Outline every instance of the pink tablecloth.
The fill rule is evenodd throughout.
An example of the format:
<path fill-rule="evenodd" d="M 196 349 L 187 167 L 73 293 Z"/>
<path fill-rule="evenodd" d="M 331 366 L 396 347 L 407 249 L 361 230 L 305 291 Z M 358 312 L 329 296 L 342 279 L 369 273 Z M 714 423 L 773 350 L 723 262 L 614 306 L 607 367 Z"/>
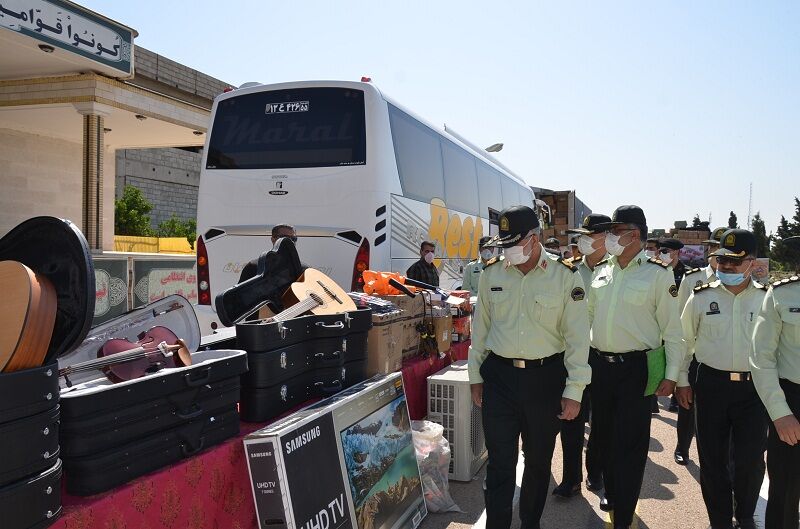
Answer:
<path fill-rule="evenodd" d="M 257 525 L 242 442 L 244 436 L 265 424 L 241 423 L 240 435 L 202 453 L 157 472 L 149 474 L 105 493 L 89 497 L 77 497 L 62 493 L 63 514 L 52 527 L 59 529 L 257 529 Z M 422 419 L 426 413 L 426 377 L 446 366 L 452 361 L 466 358 L 469 342 L 454 344 L 451 351 L 442 358 L 415 359 L 407 363 L 402 370 L 411 419 Z"/>

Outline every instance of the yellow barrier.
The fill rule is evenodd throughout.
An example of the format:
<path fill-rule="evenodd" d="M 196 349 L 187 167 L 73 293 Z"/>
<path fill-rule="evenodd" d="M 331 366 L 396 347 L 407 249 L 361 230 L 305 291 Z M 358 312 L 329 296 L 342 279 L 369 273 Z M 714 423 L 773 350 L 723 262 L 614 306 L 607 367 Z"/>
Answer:
<path fill-rule="evenodd" d="M 153 237 L 143 237 L 114 235 L 114 250 L 120 252 L 157 253 L 188 254 L 195 254 L 186 238 L 176 237 L 163 238 Z"/>

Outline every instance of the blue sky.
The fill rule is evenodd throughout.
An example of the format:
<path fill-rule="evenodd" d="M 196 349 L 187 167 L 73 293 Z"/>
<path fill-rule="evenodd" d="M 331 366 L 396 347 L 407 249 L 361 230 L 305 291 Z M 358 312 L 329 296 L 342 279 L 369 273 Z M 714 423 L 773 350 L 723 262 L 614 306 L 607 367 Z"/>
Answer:
<path fill-rule="evenodd" d="M 315 79 L 359 80 L 363 74 L 395 99 L 437 125 L 446 124 L 479 145 L 506 144 L 498 158 L 534 186 L 574 190 L 594 211 L 608 213 L 621 204 L 635 203 L 643 207 L 651 227 L 666 228 L 679 219 L 691 220 L 695 213 L 717 225 L 726 224 L 730 209 L 736 212 L 742 225 L 747 219 L 749 183 L 753 182 L 753 213 L 760 211 L 772 231 L 782 214 L 791 217 L 800 184 L 800 2 L 687 1 L 573 2 L 374 1 L 304 2 L 172 2 L 83 0 L 79 3 L 139 30 L 137 44 L 237 86 L 247 81 L 272 82 Z"/>

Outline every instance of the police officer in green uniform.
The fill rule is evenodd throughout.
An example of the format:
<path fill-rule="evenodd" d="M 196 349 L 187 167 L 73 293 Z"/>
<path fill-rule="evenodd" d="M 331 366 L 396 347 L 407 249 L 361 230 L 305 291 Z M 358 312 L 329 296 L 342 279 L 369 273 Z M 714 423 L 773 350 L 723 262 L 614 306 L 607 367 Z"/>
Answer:
<path fill-rule="evenodd" d="M 718 279 L 715 274 L 716 266 L 716 257 L 711 254 L 719 248 L 719 238 L 728 228 L 717 228 L 708 240 L 702 242 L 708 246 L 708 266 L 701 268 L 694 268 L 686 271 L 681 281 L 677 282 L 679 311 L 682 312 L 694 288 Z M 689 460 L 689 451 L 694 433 L 694 426 L 695 422 L 693 405 L 689 404 L 688 408 L 678 405 L 677 397 L 673 395 L 669 410 L 678 414 L 677 425 L 677 444 L 673 455 L 675 463 L 686 466 Z M 697 363 L 690 359 L 693 351 L 689 349 L 689 380 L 693 380 Z"/>
<path fill-rule="evenodd" d="M 800 502 L 800 411 L 800 276 L 800 266 L 798 274 L 774 283 L 769 289 L 757 318 L 753 339 L 753 347 L 750 360 L 755 387 L 768 412 L 771 421 L 767 446 L 767 463 L 770 482 L 765 522 L 765 529 L 798 528 L 798 509 Z M 784 239 L 784 243 L 795 245 L 800 248 L 800 235 Z"/>
<path fill-rule="evenodd" d="M 688 350 L 693 350 L 697 367 L 690 387 L 689 368 L 691 357 L 687 355 L 679 377 L 677 395 L 684 409 L 694 400 L 698 451 L 700 460 L 700 484 L 712 529 L 731 529 L 734 515 L 739 529 L 755 529 L 754 515 L 765 470 L 764 453 L 767 437 L 767 414 L 753 383 L 749 361 L 753 332 L 758 314 L 766 294 L 766 288 L 751 279 L 751 274 L 756 252 L 756 239 L 752 232 L 740 229 L 731 229 L 722 234 L 721 247 L 716 251 L 718 280 L 695 288 L 682 313 L 681 322 Z"/>
<path fill-rule="evenodd" d="M 462 290 L 470 290 L 470 296 L 477 296 L 479 280 L 481 274 L 487 262 L 492 258 L 494 253 L 492 248 L 484 248 L 485 243 L 489 241 L 490 237 L 486 236 L 479 239 L 479 256 L 476 260 L 469 262 L 464 269 L 462 286 Z"/>
<path fill-rule="evenodd" d="M 583 393 L 581 413 L 575 420 L 562 421 L 560 435 L 563 457 L 562 482 L 553 489 L 553 495 L 564 498 L 569 498 L 579 493 L 582 480 L 582 459 L 585 423 L 589 422 L 591 409 L 589 387 Z M 596 227 L 611 220 L 607 215 L 591 214 L 584 218 L 581 227 L 567 230 L 567 234 L 575 234 L 577 241 L 576 247 L 580 256 L 568 261 L 577 268 L 585 285 L 590 284 L 594 267 L 606 257 L 605 244 L 605 231 Z M 597 444 L 590 430 L 586 453 L 587 489 L 596 491 L 603 489 L 602 462 L 598 456 Z"/>
<path fill-rule="evenodd" d="M 648 379 L 647 352 L 660 347 L 663 339 L 666 351 L 666 376 L 657 384 L 656 396 L 672 395 L 684 355 L 677 303 L 677 291 L 672 272 L 660 260 L 647 258 L 642 248 L 648 234 L 645 214 L 638 206 L 628 205 L 616 209 L 607 227 L 606 250 L 613 256 L 595 268 L 588 296 L 591 329 L 592 405 L 592 428 L 595 432 L 604 463 L 605 497 L 601 499 L 601 509 L 614 512 L 614 528 L 627 528 L 631 524 L 643 479 L 650 439 L 651 397 L 645 395 Z"/>
<path fill-rule="evenodd" d="M 516 206 L 502 211 L 499 217 L 499 232 L 486 245 L 504 247 L 504 256 L 491 259 L 481 274 L 468 364 L 473 402 L 482 408 L 483 426 L 488 454 L 488 460 L 484 490 L 488 529 L 507 529 L 511 527 L 516 468 L 520 435 L 525 459 L 525 466 L 520 495 L 519 507 L 522 529 L 538 529 L 548 490 L 553 449 L 561 420 L 572 420 L 579 415 L 583 390 L 590 380 L 591 372 L 587 362 L 588 348 L 588 317 L 583 281 L 574 267 L 547 253 L 541 244 L 538 217 L 529 206 Z"/>

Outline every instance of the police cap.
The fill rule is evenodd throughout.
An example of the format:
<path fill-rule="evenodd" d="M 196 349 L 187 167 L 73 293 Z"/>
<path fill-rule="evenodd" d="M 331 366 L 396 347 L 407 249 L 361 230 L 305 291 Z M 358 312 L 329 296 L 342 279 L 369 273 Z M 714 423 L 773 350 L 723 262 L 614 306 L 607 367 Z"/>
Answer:
<path fill-rule="evenodd" d="M 538 217 L 533 209 L 527 206 L 515 206 L 501 211 L 499 217 L 499 233 L 491 238 L 488 242 L 483 245 L 486 247 L 500 247 L 507 248 L 515 246 L 530 231 L 539 227 L 539 221 Z"/>
<path fill-rule="evenodd" d="M 720 242 L 720 248 L 710 254 L 715 256 L 741 259 L 756 252 L 756 240 L 754 234 L 748 230 L 740 229 L 729 229 L 723 233 Z"/>

